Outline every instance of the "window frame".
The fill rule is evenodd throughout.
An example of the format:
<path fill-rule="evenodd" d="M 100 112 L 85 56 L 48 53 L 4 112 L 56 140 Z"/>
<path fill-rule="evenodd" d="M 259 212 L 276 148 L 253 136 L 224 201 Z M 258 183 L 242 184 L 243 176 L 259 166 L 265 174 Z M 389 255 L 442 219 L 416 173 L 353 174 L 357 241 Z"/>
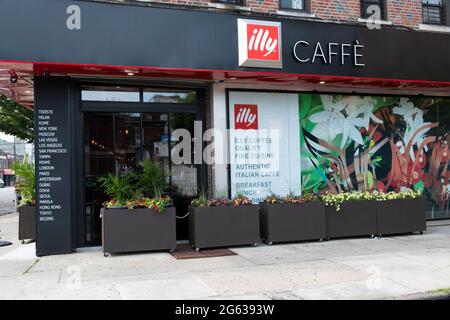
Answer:
<path fill-rule="evenodd" d="M 447 0 L 442 0 L 441 5 L 437 5 L 431 4 L 428 3 L 428 0 L 427 1 L 426 5 L 423 0 L 421 0 L 422 14 L 422 23 L 427 25 L 438 26 L 443 26 L 450 25 L 449 23 L 450 13 L 450 9 L 449 11 L 450 5 L 445 1 Z M 440 23 L 436 23 L 429 21 L 425 21 L 424 16 L 425 18 L 424 12 L 425 8 L 431 8 L 429 7 L 440 8 Z"/>
<path fill-rule="evenodd" d="M 233 0 L 231 1 L 227 0 L 211 0 L 211 3 L 213 3 L 225 5 L 236 6 L 245 7 L 246 3 L 246 0 Z"/>
<path fill-rule="evenodd" d="M 365 10 L 367 3 L 371 3 L 368 5 L 374 5 L 379 4 L 381 8 L 381 18 L 376 20 L 384 21 L 388 21 L 387 2 L 386 0 L 361 0 L 359 1 L 360 5 L 360 17 L 363 19 L 368 19 L 372 18 L 365 12 Z M 374 2 L 376 1 L 377 3 Z"/>
<path fill-rule="evenodd" d="M 304 4 L 304 9 L 298 9 L 282 7 L 282 3 L 281 0 L 279 0 L 279 10 L 282 11 L 286 11 L 304 13 L 310 13 L 310 8 L 311 8 L 310 4 L 311 0 L 302 0 Z"/>

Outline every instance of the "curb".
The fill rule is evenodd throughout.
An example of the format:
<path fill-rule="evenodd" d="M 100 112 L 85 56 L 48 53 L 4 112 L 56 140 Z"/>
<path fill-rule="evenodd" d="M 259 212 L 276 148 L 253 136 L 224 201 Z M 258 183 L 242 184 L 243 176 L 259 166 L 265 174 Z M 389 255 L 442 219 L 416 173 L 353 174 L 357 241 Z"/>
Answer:
<path fill-rule="evenodd" d="M 450 292 L 422 292 L 418 293 L 412 294 L 402 296 L 389 298 L 384 300 L 437 300 L 450 300 Z"/>
<path fill-rule="evenodd" d="M 13 211 L 10 212 L 0 212 L 0 216 L 2 216 L 17 213 Z"/>

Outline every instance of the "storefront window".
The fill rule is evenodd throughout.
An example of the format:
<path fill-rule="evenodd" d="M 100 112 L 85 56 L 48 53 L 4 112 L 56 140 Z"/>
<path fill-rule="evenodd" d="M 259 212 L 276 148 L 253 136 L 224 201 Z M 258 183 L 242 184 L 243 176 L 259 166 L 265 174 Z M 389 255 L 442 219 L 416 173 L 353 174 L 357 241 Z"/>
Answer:
<path fill-rule="evenodd" d="M 441 0 L 423 0 L 422 3 L 423 23 L 428 24 L 443 25 L 444 23 L 444 8 L 443 1 Z"/>
<path fill-rule="evenodd" d="M 269 194 L 286 195 L 289 191 L 322 193 L 327 191 L 334 193 L 369 190 L 398 191 L 409 189 L 422 192 L 427 200 L 427 214 L 429 219 L 450 218 L 450 117 L 447 111 L 450 106 L 450 98 L 421 97 L 330 95 L 252 92 L 231 91 L 229 95 L 230 143 L 230 178 L 232 194 L 242 193 L 256 201 Z"/>
<path fill-rule="evenodd" d="M 95 101 L 118 102 L 140 102 L 140 94 L 138 89 L 131 88 L 111 87 L 88 87 L 82 89 L 82 101 Z"/>
<path fill-rule="evenodd" d="M 427 199 L 427 213 L 429 219 L 449 218 L 450 180 L 449 166 L 450 162 L 448 119 L 445 112 L 450 106 L 450 99 L 425 97 L 359 96 L 301 94 L 299 107 L 301 126 L 302 188 L 306 190 L 339 192 L 358 190 L 369 190 L 400 191 L 406 189 L 422 191 Z"/>
<path fill-rule="evenodd" d="M 190 112 L 151 112 L 137 113 L 84 112 L 85 134 L 84 146 L 85 154 L 85 197 L 86 201 L 85 212 L 85 223 L 86 243 L 92 245 L 100 244 L 101 238 L 101 229 L 100 210 L 104 202 L 109 199 L 104 193 L 97 179 L 109 173 L 120 175 L 132 172 L 137 173 L 141 170 L 140 161 L 145 160 L 151 160 L 159 163 L 168 177 L 169 188 L 165 190 L 172 198 L 177 209 L 181 212 L 187 212 L 189 204 L 198 191 L 198 166 L 193 162 L 194 152 L 194 140 L 190 141 L 191 147 L 186 149 L 188 161 L 179 163 L 172 159 L 176 156 L 185 156 L 175 149 L 177 144 L 185 139 L 182 135 L 183 131 L 188 131 L 191 138 L 194 133 L 194 122 L 197 114 Z M 177 235 L 179 239 L 187 239 L 187 219 L 177 220 Z"/>
<path fill-rule="evenodd" d="M 141 120 L 141 113 L 117 113 L 115 116 L 115 142 L 116 164 L 116 169 L 120 175 L 135 171 L 139 163 L 142 159 L 141 148 L 142 141 Z"/>
<path fill-rule="evenodd" d="M 197 99 L 196 92 L 194 91 L 168 91 L 160 90 L 144 89 L 143 98 L 144 102 L 151 103 L 187 103 L 191 104 L 196 103 Z"/>

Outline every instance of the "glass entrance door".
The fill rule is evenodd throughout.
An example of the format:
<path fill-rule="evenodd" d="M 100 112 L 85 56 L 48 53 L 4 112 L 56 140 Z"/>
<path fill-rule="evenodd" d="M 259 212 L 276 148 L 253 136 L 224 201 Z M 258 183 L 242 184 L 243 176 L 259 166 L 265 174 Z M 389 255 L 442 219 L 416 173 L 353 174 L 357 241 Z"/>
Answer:
<path fill-rule="evenodd" d="M 173 198 L 178 216 L 184 216 L 187 212 L 189 203 L 197 193 L 199 178 L 199 166 L 193 163 L 193 134 L 194 122 L 197 117 L 196 113 L 188 112 L 164 112 L 120 113 L 98 112 L 84 112 L 85 140 L 84 144 L 85 156 L 85 222 L 86 245 L 99 245 L 101 241 L 101 229 L 100 210 L 103 203 L 109 199 L 103 192 L 98 182 L 98 178 L 109 173 L 121 175 L 130 172 L 138 172 L 140 160 L 150 159 L 159 162 L 167 175 L 168 189 L 164 191 Z M 177 240 L 187 239 L 188 235 L 187 219 L 177 219 Z M 171 158 L 180 156 L 177 145 L 183 142 L 188 142 L 192 147 L 182 151 L 181 155 L 184 160 L 180 161 Z M 179 133 L 189 133 L 188 136 Z M 189 141 L 182 141 L 188 137 Z M 172 153 L 173 149 L 177 154 Z"/>

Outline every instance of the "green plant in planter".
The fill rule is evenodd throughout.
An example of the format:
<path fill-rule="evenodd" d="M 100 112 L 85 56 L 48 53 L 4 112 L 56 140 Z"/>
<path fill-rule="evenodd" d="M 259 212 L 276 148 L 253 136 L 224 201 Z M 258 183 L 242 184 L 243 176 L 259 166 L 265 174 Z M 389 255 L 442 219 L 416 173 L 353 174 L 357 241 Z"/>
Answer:
<path fill-rule="evenodd" d="M 283 198 L 279 196 L 274 193 L 272 193 L 270 194 L 264 198 L 263 202 L 268 204 L 272 204 L 283 203 Z"/>
<path fill-rule="evenodd" d="M 197 197 L 191 201 L 191 206 L 200 207 L 207 207 L 208 205 L 208 193 L 203 190 L 200 190 L 198 193 Z"/>
<path fill-rule="evenodd" d="M 36 191 L 35 168 L 34 164 L 29 163 L 27 155 L 22 162 L 18 161 L 14 162 L 12 167 L 15 172 L 17 179 L 16 187 L 21 197 L 19 207 L 25 205 L 34 205 L 36 200 Z"/>
<path fill-rule="evenodd" d="M 206 207 L 229 206 L 235 206 L 248 205 L 252 204 L 252 200 L 241 193 L 239 193 L 232 199 L 227 198 L 229 197 L 223 196 L 211 199 L 208 199 L 207 193 L 200 193 L 198 197 L 191 202 L 191 206 L 202 207 Z"/>
<path fill-rule="evenodd" d="M 372 192 L 364 191 L 356 191 L 354 192 L 348 192 L 335 194 L 331 193 L 326 193 L 322 195 L 320 199 L 324 202 L 326 206 L 335 206 L 337 212 L 338 211 L 339 211 L 342 203 L 346 201 L 374 200 L 374 196 Z"/>
<path fill-rule="evenodd" d="M 244 195 L 243 193 L 237 193 L 235 197 L 231 200 L 231 205 L 236 206 L 246 205 L 250 205 L 252 204 L 252 200 Z"/>
<path fill-rule="evenodd" d="M 423 194 L 419 191 L 414 191 L 410 189 L 407 189 L 400 192 L 388 192 L 386 193 L 381 191 L 375 192 L 374 192 L 373 196 L 376 201 L 385 201 L 392 200 L 407 199 L 411 199 L 420 198 Z"/>
<path fill-rule="evenodd" d="M 295 204 L 296 203 L 303 203 L 320 200 L 318 196 L 311 192 L 305 192 L 300 196 L 291 191 L 286 196 L 282 197 L 272 193 L 266 197 L 263 201 L 263 202 L 268 204 L 287 203 Z"/>
<path fill-rule="evenodd" d="M 150 160 L 147 159 L 140 162 L 139 165 L 143 171 L 138 175 L 138 186 L 140 190 L 145 196 L 150 197 L 161 197 L 164 191 L 168 186 L 167 177 L 168 179 L 168 174 L 164 173 L 164 169 L 158 161 Z"/>
<path fill-rule="evenodd" d="M 138 199 L 134 199 L 127 201 L 126 205 L 128 209 L 132 210 L 136 208 L 147 208 L 152 209 L 160 213 L 164 213 L 166 207 L 170 206 L 172 204 L 172 200 L 170 197 L 166 196 L 161 196 L 163 197 L 151 198 L 143 197 Z"/>
<path fill-rule="evenodd" d="M 408 199 L 417 198 L 421 196 L 422 193 L 407 189 L 400 192 L 390 192 L 386 193 L 382 191 L 372 191 L 374 192 L 364 191 L 349 192 L 334 194 L 330 193 L 326 193 L 320 197 L 322 201 L 324 201 L 326 206 L 334 206 L 338 212 L 342 203 L 346 201 L 370 200 L 383 201 L 402 199 Z"/>
<path fill-rule="evenodd" d="M 136 182 L 136 177 L 134 173 L 128 173 L 122 176 L 118 176 L 111 173 L 107 175 L 99 178 L 99 184 L 103 187 L 106 194 L 111 197 L 111 201 L 107 202 L 107 206 L 113 207 L 114 206 L 126 206 L 127 202 L 131 199 L 136 198 L 137 193 Z"/>

